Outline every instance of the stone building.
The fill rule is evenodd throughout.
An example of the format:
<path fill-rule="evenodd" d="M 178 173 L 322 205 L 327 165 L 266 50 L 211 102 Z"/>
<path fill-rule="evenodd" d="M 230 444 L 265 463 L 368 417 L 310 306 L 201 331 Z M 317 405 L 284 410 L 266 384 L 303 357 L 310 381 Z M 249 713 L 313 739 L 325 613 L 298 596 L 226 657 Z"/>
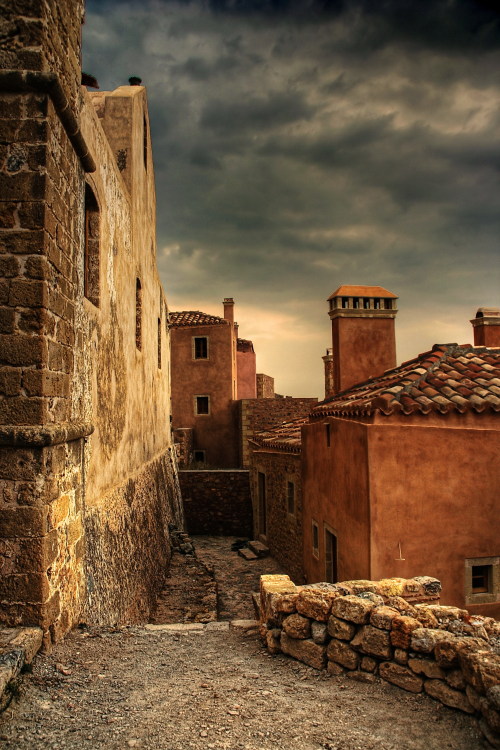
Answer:
<path fill-rule="evenodd" d="M 11 5 L 0 62 L 1 171 L 0 240 L 0 562 L 2 567 L 0 622 L 42 626 L 47 641 L 59 639 L 75 622 L 109 623 L 146 620 L 169 561 L 169 522 L 181 523 L 181 512 L 169 424 L 169 345 L 166 302 L 156 269 L 155 194 L 146 93 L 142 86 L 123 86 L 113 92 L 90 94 L 81 86 L 80 43 L 83 3 L 79 0 L 33 2 L 19 0 Z"/>
<path fill-rule="evenodd" d="M 475 346 L 440 345 L 397 368 L 387 370 L 333 395 L 311 408 L 310 418 L 253 435 L 251 466 L 254 513 L 267 513 L 266 536 L 269 547 L 280 547 L 284 568 L 295 569 L 297 564 L 281 536 L 290 519 L 286 503 L 287 472 L 297 474 L 299 460 L 301 483 L 297 506 L 302 508 L 301 530 L 295 527 L 301 535 L 303 572 L 308 582 L 404 577 L 417 573 L 423 566 L 443 582 L 443 603 L 467 607 L 470 611 L 500 617 L 500 517 L 498 513 L 499 472 L 500 350 L 498 342 L 500 311 L 481 309 L 473 321 Z M 374 297 L 357 286 L 358 304 L 351 297 L 341 309 L 359 321 L 357 310 L 371 310 L 362 300 Z M 342 383 L 342 364 L 351 372 L 353 365 L 332 347 Z M 395 348 L 393 327 L 382 332 L 391 358 Z M 357 362 L 356 368 L 372 368 L 374 360 L 368 346 L 367 362 Z M 361 323 L 369 343 L 368 327 L 377 319 L 368 315 Z M 284 468 L 293 453 L 295 471 Z"/>

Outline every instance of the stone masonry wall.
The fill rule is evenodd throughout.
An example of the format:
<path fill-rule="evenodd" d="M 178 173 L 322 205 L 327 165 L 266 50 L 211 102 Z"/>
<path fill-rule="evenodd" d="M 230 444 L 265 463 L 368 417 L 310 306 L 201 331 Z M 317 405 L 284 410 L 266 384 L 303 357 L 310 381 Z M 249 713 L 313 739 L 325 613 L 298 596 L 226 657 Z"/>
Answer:
<path fill-rule="evenodd" d="M 254 539 L 258 538 L 259 533 L 258 472 L 264 473 L 266 478 L 266 543 L 272 555 L 295 581 L 304 581 L 303 560 L 301 469 L 301 459 L 300 454 L 281 452 L 274 453 L 254 450 L 252 454 L 252 464 L 250 477 L 253 503 Z M 290 514 L 288 507 L 288 485 L 289 481 L 294 487 L 295 510 Z"/>
<path fill-rule="evenodd" d="M 440 581 L 427 577 L 373 581 L 350 581 L 333 584 L 319 583 L 306 586 L 295 586 L 287 576 L 261 576 L 261 634 L 271 654 L 283 652 L 317 669 L 326 668 L 332 676 L 357 671 L 366 682 L 375 680 L 376 676 L 413 693 L 424 692 L 445 705 L 478 716 L 481 729 L 492 745 L 500 749 L 500 622 L 488 617 L 472 616 L 465 610 L 439 605 Z"/>
<path fill-rule="evenodd" d="M 248 467 L 250 455 L 248 440 L 257 432 L 303 416 L 307 415 L 317 402 L 317 398 L 300 398 L 284 397 L 286 398 L 272 399 L 261 398 L 253 399 L 244 399 L 239 402 L 240 406 L 239 418 L 240 424 L 241 443 L 240 452 L 243 467 Z"/>
<path fill-rule="evenodd" d="M 244 470 L 180 470 L 179 479 L 183 501 L 186 527 L 189 534 L 194 535 L 200 534 L 227 535 L 250 537 L 252 533 L 252 511 L 249 482 L 249 472 Z"/>

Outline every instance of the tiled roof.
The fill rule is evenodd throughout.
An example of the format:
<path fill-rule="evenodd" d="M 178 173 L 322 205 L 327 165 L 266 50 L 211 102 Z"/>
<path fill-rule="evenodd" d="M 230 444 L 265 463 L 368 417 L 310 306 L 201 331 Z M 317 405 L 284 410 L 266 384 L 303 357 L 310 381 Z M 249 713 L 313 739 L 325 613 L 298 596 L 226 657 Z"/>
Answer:
<path fill-rule="evenodd" d="M 178 312 L 169 312 L 169 323 L 171 327 L 193 326 L 208 325 L 229 325 L 228 321 L 223 318 L 198 311 L 182 311 Z"/>
<path fill-rule="evenodd" d="M 353 297 L 390 298 L 397 299 L 398 296 L 379 286 L 345 285 L 341 285 L 338 289 L 331 294 L 328 300 L 341 296 L 344 297 Z"/>
<path fill-rule="evenodd" d="M 378 377 L 360 384 L 321 402 L 312 411 L 311 418 L 316 419 L 329 415 L 356 416 L 370 415 L 376 412 L 386 415 L 397 413 L 409 414 L 418 411 L 425 414 L 432 412 L 448 413 L 453 412 L 463 413 L 471 410 L 477 412 L 500 412 L 500 348 L 473 347 L 469 345 L 448 344 L 435 346 L 431 350 Z"/>
<path fill-rule="evenodd" d="M 305 416 L 294 420 L 283 423 L 279 426 L 255 433 L 250 440 L 263 448 L 267 448 L 271 449 L 275 448 L 289 452 L 299 453 L 301 449 L 301 427 L 308 422 L 309 417 Z"/>

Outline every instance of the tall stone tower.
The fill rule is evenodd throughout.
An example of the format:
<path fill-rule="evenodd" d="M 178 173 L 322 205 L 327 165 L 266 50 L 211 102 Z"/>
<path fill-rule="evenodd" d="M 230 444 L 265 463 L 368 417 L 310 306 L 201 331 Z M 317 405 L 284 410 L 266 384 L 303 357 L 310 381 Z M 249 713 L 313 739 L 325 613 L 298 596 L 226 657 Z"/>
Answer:
<path fill-rule="evenodd" d="M 380 286 L 356 286 L 342 285 L 328 298 L 329 306 L 329 315 L 332 321 L 332 335 L 334 382 L 334 392 L 338 393 L 396 366 L 395 328 L 394 320 L 397 313 L 396 302 L 398 297 Z"/>

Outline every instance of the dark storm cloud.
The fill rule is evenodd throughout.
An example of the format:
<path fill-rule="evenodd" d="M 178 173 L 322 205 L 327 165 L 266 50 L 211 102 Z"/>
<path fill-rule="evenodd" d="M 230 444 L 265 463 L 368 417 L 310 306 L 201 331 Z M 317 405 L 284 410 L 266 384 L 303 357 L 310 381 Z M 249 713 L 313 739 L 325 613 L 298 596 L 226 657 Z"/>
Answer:
<path fill-rule="evenodd" d="M 339 283 L 378 283 L 400 294 L 401 357 L 408 358 L 440 339 L 471 339 L 457 324 L 473 316 L 475 306 L 500 303 L 498 267 L 500 134 L 500 21 L 493 4 L 459 0 L 308 2 L 178 2 L 171 0 L 89 2 L 84 32 L 86 69 L 96 75 L 104 89 L 123 84 L 132 72 L 141 76 L 147 86 L 157 189 L 159 267 L 173 308 L 206 306 L 232 294 L 248 318 L 243 336 L 255 337 L 259 355 L 269 358 L 261 366 L 279 379 L 284 375 L 274 357 L 297 358 L 285 374 L 297 378 L 287 390 L 298 395 L 320 395 L 322 349 L 328 344 L 328 320 L 322 302 Z M 306 378 L 312 378 L 317 385 L 308 389 Z"/>

